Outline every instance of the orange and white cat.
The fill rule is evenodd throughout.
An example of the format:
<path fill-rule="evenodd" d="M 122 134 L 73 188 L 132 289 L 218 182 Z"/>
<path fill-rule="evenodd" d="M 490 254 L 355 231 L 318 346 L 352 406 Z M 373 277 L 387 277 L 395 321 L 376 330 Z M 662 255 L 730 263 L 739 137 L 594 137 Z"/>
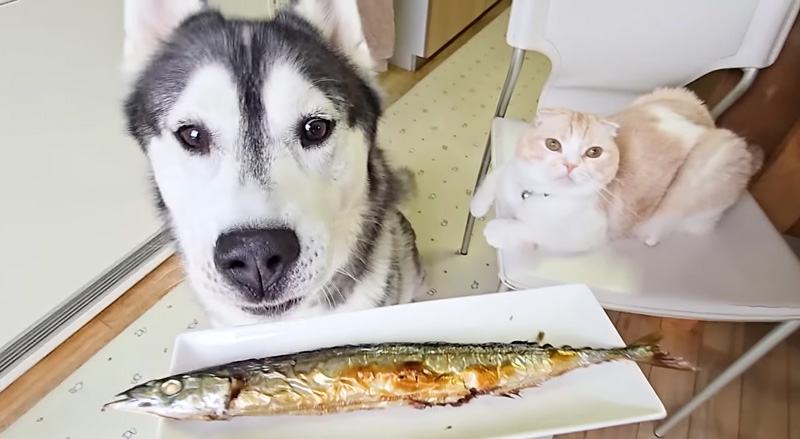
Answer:
<path fill-rule="evenodd" d="M 496 248 L 509 249 L 533 246 L 542 250 L 558 252 L 586 252 L 617 238 L 637 238 L 651 247 L 674 232 L 705 233 L 714 229 L 722 214 L 733 205 L 746 188 L 748 181 L 761 165 L 761 152 L 730 131 L 717 128 L 706 106 L 691 91 L 680 89 L 660 89 L 639 98 L 619 113 L 606 117 L 560 109 L 543 109 L 538 112 L 534 122 L 519 140 L 514 159 L 491 171 L 480 185 L 471 202 L 470 211 L 476 218 L 485 215 L 494 201 L 498 203 L 500 216 L 487 224 L 483 232 L 489 244 Z"/>

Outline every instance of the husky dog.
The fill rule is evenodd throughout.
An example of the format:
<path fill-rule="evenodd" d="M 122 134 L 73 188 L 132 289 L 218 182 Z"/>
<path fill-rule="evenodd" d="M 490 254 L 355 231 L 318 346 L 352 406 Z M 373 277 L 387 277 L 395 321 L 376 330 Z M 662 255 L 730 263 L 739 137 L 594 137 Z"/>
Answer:
<path fill-rule="evenodd" d="M 188 279 L 213 326 L 230 326 L 410 302 L 425 282 L 412 228 L 398 207 L 410 178 L 393 170 L 376 142 L 378 123 L 382 110 L 371 57 L 363 35 L 356 0 L 300 0 L 270 21 L 228 20 L 201 0 L 125 0 L 123 70 L 130 89 L 124 106 L 129 130 L 144 150 L 151 164 L 157 202 L 177 241 Z"/>

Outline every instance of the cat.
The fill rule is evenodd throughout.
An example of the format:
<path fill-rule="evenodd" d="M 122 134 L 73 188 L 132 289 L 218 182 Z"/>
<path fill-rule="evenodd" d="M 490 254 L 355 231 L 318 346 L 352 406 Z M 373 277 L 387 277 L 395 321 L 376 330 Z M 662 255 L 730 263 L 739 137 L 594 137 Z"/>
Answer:
<path fill-rule="evenodd" d="M 498 204 L 499 217 L 487 223 L 483 233 L 490 245 L 499 249 L 533 248 L 557 253 L 580 253 L 593 250 L 613 240 L 632 238 L 652 247 L 675 232 L 702 234 L 714 230 L 721 216 L 736 202 L 764 161 L 761 151 L 727 129 L 717 128 L 707 107 L 694 93 L 684 88 L 662 88 L 640 97 L 620 112 L 607 117 L 556 108 L 540 108 L 531 126 L 518 141 L 513 159 L 488 173 L 471 199 L 470 210 L 475 217 L 483 217 L 494 202 Z"/>

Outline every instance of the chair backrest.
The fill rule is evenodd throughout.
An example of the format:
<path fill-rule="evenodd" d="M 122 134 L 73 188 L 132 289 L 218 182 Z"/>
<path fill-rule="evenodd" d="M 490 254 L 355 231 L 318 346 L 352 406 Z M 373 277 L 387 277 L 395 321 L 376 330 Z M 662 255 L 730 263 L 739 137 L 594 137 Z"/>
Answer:
<path fill-rule="evenodd" d="M 711 71 L 728 68 L 765 68 L 774 62 L 797 15 L 800 0 L 668 0 L 652 1 L 630 0 L 513 0 L 506 40 L 511 47 L 541 52 L 551 60 L 552 71 L 540 100 L 540 106 L 569 106 L 577 110 L 605 113 L 614 111 L 626 104 L 637 95 L 661 86 L 684 85 Z"/>

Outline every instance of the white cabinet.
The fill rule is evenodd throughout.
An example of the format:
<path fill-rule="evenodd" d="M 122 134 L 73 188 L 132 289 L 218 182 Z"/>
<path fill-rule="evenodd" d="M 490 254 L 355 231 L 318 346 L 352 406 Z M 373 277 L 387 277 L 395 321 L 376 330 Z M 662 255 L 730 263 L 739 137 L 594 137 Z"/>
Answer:
<path fill-rule="evenodd" d="M 394 53 L 390 63 L 407 70 L 415 70 L 419 65 L 421 60 L 427 59 L 440 50 L 472 23 L 496 4 L 498 0 L 394 0 L 395 31 L 396 30 Z"/>

